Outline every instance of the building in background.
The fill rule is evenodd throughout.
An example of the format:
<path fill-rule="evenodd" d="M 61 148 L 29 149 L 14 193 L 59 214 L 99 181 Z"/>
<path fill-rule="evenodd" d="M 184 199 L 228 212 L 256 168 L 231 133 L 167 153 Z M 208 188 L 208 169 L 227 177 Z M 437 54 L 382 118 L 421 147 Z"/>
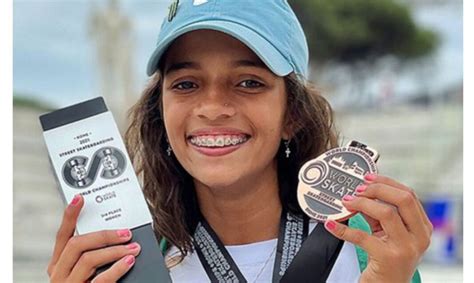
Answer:
<path fill-rule="evenodd" d="M 43 140 L 41 126 L 38 117 L 52 109 L 31 101 L 15 99 L 13 109 L 13 234 L 13 276 L 14 282 L 48 282 L 48 277 L 46 273 L 47 264 L 52 253 L 55 240 L 55 235 L 61 219 L 64 206 L 49 162 L 47 150 Z"/>

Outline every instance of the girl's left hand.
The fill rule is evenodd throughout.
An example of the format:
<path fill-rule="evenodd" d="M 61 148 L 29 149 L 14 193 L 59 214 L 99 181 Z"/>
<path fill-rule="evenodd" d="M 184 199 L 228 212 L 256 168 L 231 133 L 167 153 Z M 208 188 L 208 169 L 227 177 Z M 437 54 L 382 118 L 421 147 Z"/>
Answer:
<path fill-rule="evenodd" d="M 344 206 L 351 211 L 361 212 L 371 227 L 372 235 L 362 231 L 350 228 L 343 224 L 328 220 L 325 225 L 329 232 L 338 238 L 352 243 L 361 247 L 368 253 L 368 265 L 361 275 L 360 282 L 410 282 L 410 281 L 423 254 L 429 245 L 433 227 L 413 190 L 387 177 L 370 174 L 365 177 L 365 184 L 356 188 L 356 197 L 348 196 L 344 197 L 343 202 Z"/>

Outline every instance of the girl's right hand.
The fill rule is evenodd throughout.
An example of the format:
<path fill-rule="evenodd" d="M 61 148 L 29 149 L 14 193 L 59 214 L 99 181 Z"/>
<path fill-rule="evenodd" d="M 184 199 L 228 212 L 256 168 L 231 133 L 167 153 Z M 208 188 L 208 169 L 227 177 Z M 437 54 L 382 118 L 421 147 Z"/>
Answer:
<path fill-rule="evenodd" d="M 51 282 L 86 282 L 91 281 L 95 283 L 106 282 L 115 282 L 130 270 L 135 262 L 135 257 L 140 253 L 140 247 L 137 243 L 123 244 L 131 240 L 131 231 L 127 229 L 123 230 L 107 230 L 74 236 L 74 232 L 79 214 L 84 202 L 83 197 L 77 194 L 65 210 L 61 225 L 57 232 L 55 245 L 52 257 L 47 268 L 47 272 Z M 97 268 L 115 261 L 112 266 L 95 277 L 91 278 L 95 273 Z"/>

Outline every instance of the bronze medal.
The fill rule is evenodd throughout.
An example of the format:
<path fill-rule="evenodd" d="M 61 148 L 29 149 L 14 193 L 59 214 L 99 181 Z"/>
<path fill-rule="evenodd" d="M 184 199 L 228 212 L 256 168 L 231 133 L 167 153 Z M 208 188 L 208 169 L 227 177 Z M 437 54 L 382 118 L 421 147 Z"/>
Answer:
<path fill-rule="evenodd" d="M 375 163 L 379 156 L 377 152 L 363 144 L 355 141 L 350 141 L 346 147 L 340 147 L 332 149 L 313 159 L 305 163 L 301 168 L 299 172 L 299 182 L 297 192 L 297 196 L 299 204 L 303 211 L 310 217 L 318 221 L 323 222 L 327 220 L 341 221 L 345 220 L 357 212 L 349 212 L 342 204 L 342 198 L 346 195 L 355 195 L 355 190 L 359 185 L 364 183 L 364 176 L 370 173 L 377 174 L 377 168 Z"/>

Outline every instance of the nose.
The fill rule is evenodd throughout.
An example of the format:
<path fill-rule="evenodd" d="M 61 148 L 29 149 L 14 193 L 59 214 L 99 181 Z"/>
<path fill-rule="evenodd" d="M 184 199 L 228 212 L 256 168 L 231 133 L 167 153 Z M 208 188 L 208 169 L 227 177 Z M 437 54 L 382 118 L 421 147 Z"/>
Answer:
<path fill-rule="evenodd" d="M 234 106 L 225 90 L 217 87 L 212 87 L 214 88 L 209 88 L 206 92 L 201 95 L 200 100 L 195 109 L 195 113 L 197 117 L 208 120 L 212 121 L 229 118 L 235 115 L 236 111 Z"/>

